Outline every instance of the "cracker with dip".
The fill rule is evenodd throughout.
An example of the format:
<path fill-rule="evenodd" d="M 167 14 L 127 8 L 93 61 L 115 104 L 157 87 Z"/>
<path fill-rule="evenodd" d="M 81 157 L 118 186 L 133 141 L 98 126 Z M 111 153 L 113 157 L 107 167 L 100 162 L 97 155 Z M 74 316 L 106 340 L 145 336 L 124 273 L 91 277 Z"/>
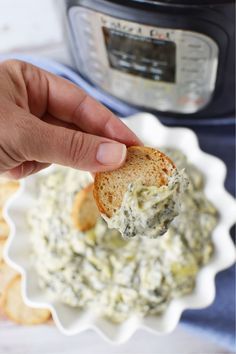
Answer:
<path fill-rule="evenodd" d="M 137 236 L 155 238 L 166 233 L 172 220 L 179 214 L 181 198 L 181 196 L 188 186 L 187 176 L 182 171 L 178 171 L 172 160 L 163 153 L 156 149 L 148 147 L 133 146 L 127 149 L 127 158 L 125 164 L 120 168 L 116 170 L 108 172 L 100 172 L 95 175 L 94 190 L 94 196 L 98 207 L 109 228 L 114 228 L 119 230 L 124 238 L 131 238 Z"/>

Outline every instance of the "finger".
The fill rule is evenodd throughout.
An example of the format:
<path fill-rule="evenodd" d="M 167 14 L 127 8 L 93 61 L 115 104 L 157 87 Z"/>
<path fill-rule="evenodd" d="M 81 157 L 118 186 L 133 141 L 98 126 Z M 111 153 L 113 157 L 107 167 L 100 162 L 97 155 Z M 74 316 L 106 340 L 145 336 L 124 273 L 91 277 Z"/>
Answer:
<path fill-rule="evenodd" d="M 126 156 L 126 145 L 102 137 L 96 136 L 79 131 L 75 131 L 64 127 L 53 126 L 37 119 L 33 129 L 24 130 L 24 143 L 23 152 L 25 160 L 36 160 L 43 163 L 57 163 L 59 164 L 93 172 L 112 170 L 118 168 L 125 162 Z"/>
<path fill-rule="evenodd" d="M 51 164 L 46 163 L 42 163 L 34 161 L 26 161 L 20 165 L 15 167 L 12 169 L 7 171 L 4 175 L 10 178 L 16 179 L 20 179 L 26 177 L 39 171 L 49 166 Z"/>
<path fill-rule="evenodd" d="M 63 127 L 74 130 L 79 130 L 79 128 L 75 125 L 74 124 L 63 121 L 54 117 L 48 113 L 46 113 L 42 118 L 43 121 L 52 125 Z"/>
<path fill-rule="evenodd" d="M 127 145 L 140 145 L 141 142 L 136 135 L 109 110 L 86 94 L 85 92 L 67 80 L 58 77 L 43 70 L 41 70 L 31 65 L 27 64 L 22 66 L 22 71 L 27 88 L 30 108 L 31 112 L 37 115 L 39 112 L 42 116 L 47 112 L 51 115 L 61 120 L 74 124 L 84 131 L 91 134 L 102 136 L 119 141 Z M 44 107 L 44 111 L 42 113 L 42 107 Z"/>

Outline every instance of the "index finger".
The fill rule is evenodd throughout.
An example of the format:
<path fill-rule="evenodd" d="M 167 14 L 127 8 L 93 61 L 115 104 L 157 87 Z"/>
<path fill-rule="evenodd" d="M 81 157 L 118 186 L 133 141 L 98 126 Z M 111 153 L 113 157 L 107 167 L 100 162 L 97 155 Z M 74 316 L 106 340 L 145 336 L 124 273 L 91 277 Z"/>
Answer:
<path fill-rule="evenodd" d="M 123 122 L 104 106 L 85 93 L 85 92 L 74 84 L 65 79 L 56 76 L 46 71 L 40 69 L 32 65 L 30 65 L 31 70 L 26 69 L 25 73 L 27 85 L 28 95 L 35 104 L 39 104 L 46 107 L 47 112 L 46 112 L 59 119 L 76 125 L 83 131 L 95 135 L 106 137 L 118 141 L 127 145 L 138 145 L 142 144 L 138 138 Z M 47 95 L 32 97 L 38 95 L 35 93 L 39 90 L 47 90 Z M 36 102 L 44 96 L 47 102 Z M 38 90 L 34 90 L 36 86 Z"/>

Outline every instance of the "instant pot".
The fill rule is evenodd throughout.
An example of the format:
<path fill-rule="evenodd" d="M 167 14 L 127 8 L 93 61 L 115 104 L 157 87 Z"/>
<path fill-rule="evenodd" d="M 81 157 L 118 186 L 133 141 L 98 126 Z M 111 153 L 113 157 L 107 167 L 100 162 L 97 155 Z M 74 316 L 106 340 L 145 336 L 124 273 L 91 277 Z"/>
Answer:
<path fill-rule="evenodd" d="M 70 41 L 76 64 L 78 70 L 84 78 L 101 90 L 135 107 L 145 110 L 154 111 L 162 116 L 196 118 L 223 117 L 234 114 L 235 105 L 234 94 L 235 79 L 234 70 L 234 37 L 235 33 L 234 28 L 235 22 L 234 15 L 235 5 L 234 1 L 210 0 L 67 0 L 66 5 Z"/>

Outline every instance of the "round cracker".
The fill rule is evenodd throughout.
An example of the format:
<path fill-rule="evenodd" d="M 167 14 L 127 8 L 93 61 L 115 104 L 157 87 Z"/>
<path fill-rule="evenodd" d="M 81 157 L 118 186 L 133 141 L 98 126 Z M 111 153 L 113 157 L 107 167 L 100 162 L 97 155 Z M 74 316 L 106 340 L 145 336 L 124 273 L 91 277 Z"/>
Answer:
<path fill-rule="evenodd" d="M 21 278 L 19 274 L 10 281 L 4 292 L 3 297 L 2 303 L 3 309 L 8 318 L 17 323 L 27 325 L 32 325 L 45 323 L 50 317 L 50 311 L 46 309 L 40 309 L 32 308 L 26 305 L 23 301 L 21 293 Z"/>
<path fill-rule="evenodd" d="M 4 260 L 3 259 L 3 251 L 5 246 L 6 240 L 2 239 L 0 239 L 0 262 L 1 264 Z"/>
<path fill-rule="evenodd" d="M 11 180 L 9 178 L 4 176 L 5 175 L 0 175 L 0 186 L 3 184 L 7 183 Z"/>
<path fill-rule="evenodd" d="M 100 212 L 110 218 L 121 206 L 124 195 L 127 190 L 130 183 L 140 179 L 145 186 L 155 186 L 159 187 L 168 183 L 168 177 L 172 175 L 176 169 L 175 164 L 164 154 L 158 150 L 149 147 L 139 146 L 133 146 L 128 148 L 127 149 L 127 156 L 126 161 L 122 167 L 113 171 L 96 173 L 94 184 L 94 197 Z"/>
<path fill-rule="evenodd" d="M 73 222 L 76 228 L 83 232 L 88 230 L 94 227 L 96 223 L 99 216 L 99 212 L 93 195 L 93 183 L 92 183 L 87 186 L 79 191 L 76 196 L 74 202 L 72 212 L 72 216 Z"/>
<path fill-rule="evenodd" d="M 0 220 L 0 239 L 6 239 L 8 237 L 9 233 L 10 230 L 8 225 L 5 220 Z"/>
<path fill-rule="evenodd" d="M 9 198 L 11 196 L 16 192 L 19 186 L 19 182 L 15 181 L 9 181 L 5 183 L 2 183 L 0 186 L 0 207 L 3 207 L 5 203 Z"/>
<path fill-rule="evenodd" d="M 0 207 L 0 221 L 3 220 L 4 220 L 3 213 L 3 209 L 4 208 Z"/>
<path fill-rule="evenodd" d="M 2 302 L 3 296 L 4 291 L 9 282 L 17 275 L 17 272 L 7 264 L 4 261 L 0 263 L 0 303 Z"/>

